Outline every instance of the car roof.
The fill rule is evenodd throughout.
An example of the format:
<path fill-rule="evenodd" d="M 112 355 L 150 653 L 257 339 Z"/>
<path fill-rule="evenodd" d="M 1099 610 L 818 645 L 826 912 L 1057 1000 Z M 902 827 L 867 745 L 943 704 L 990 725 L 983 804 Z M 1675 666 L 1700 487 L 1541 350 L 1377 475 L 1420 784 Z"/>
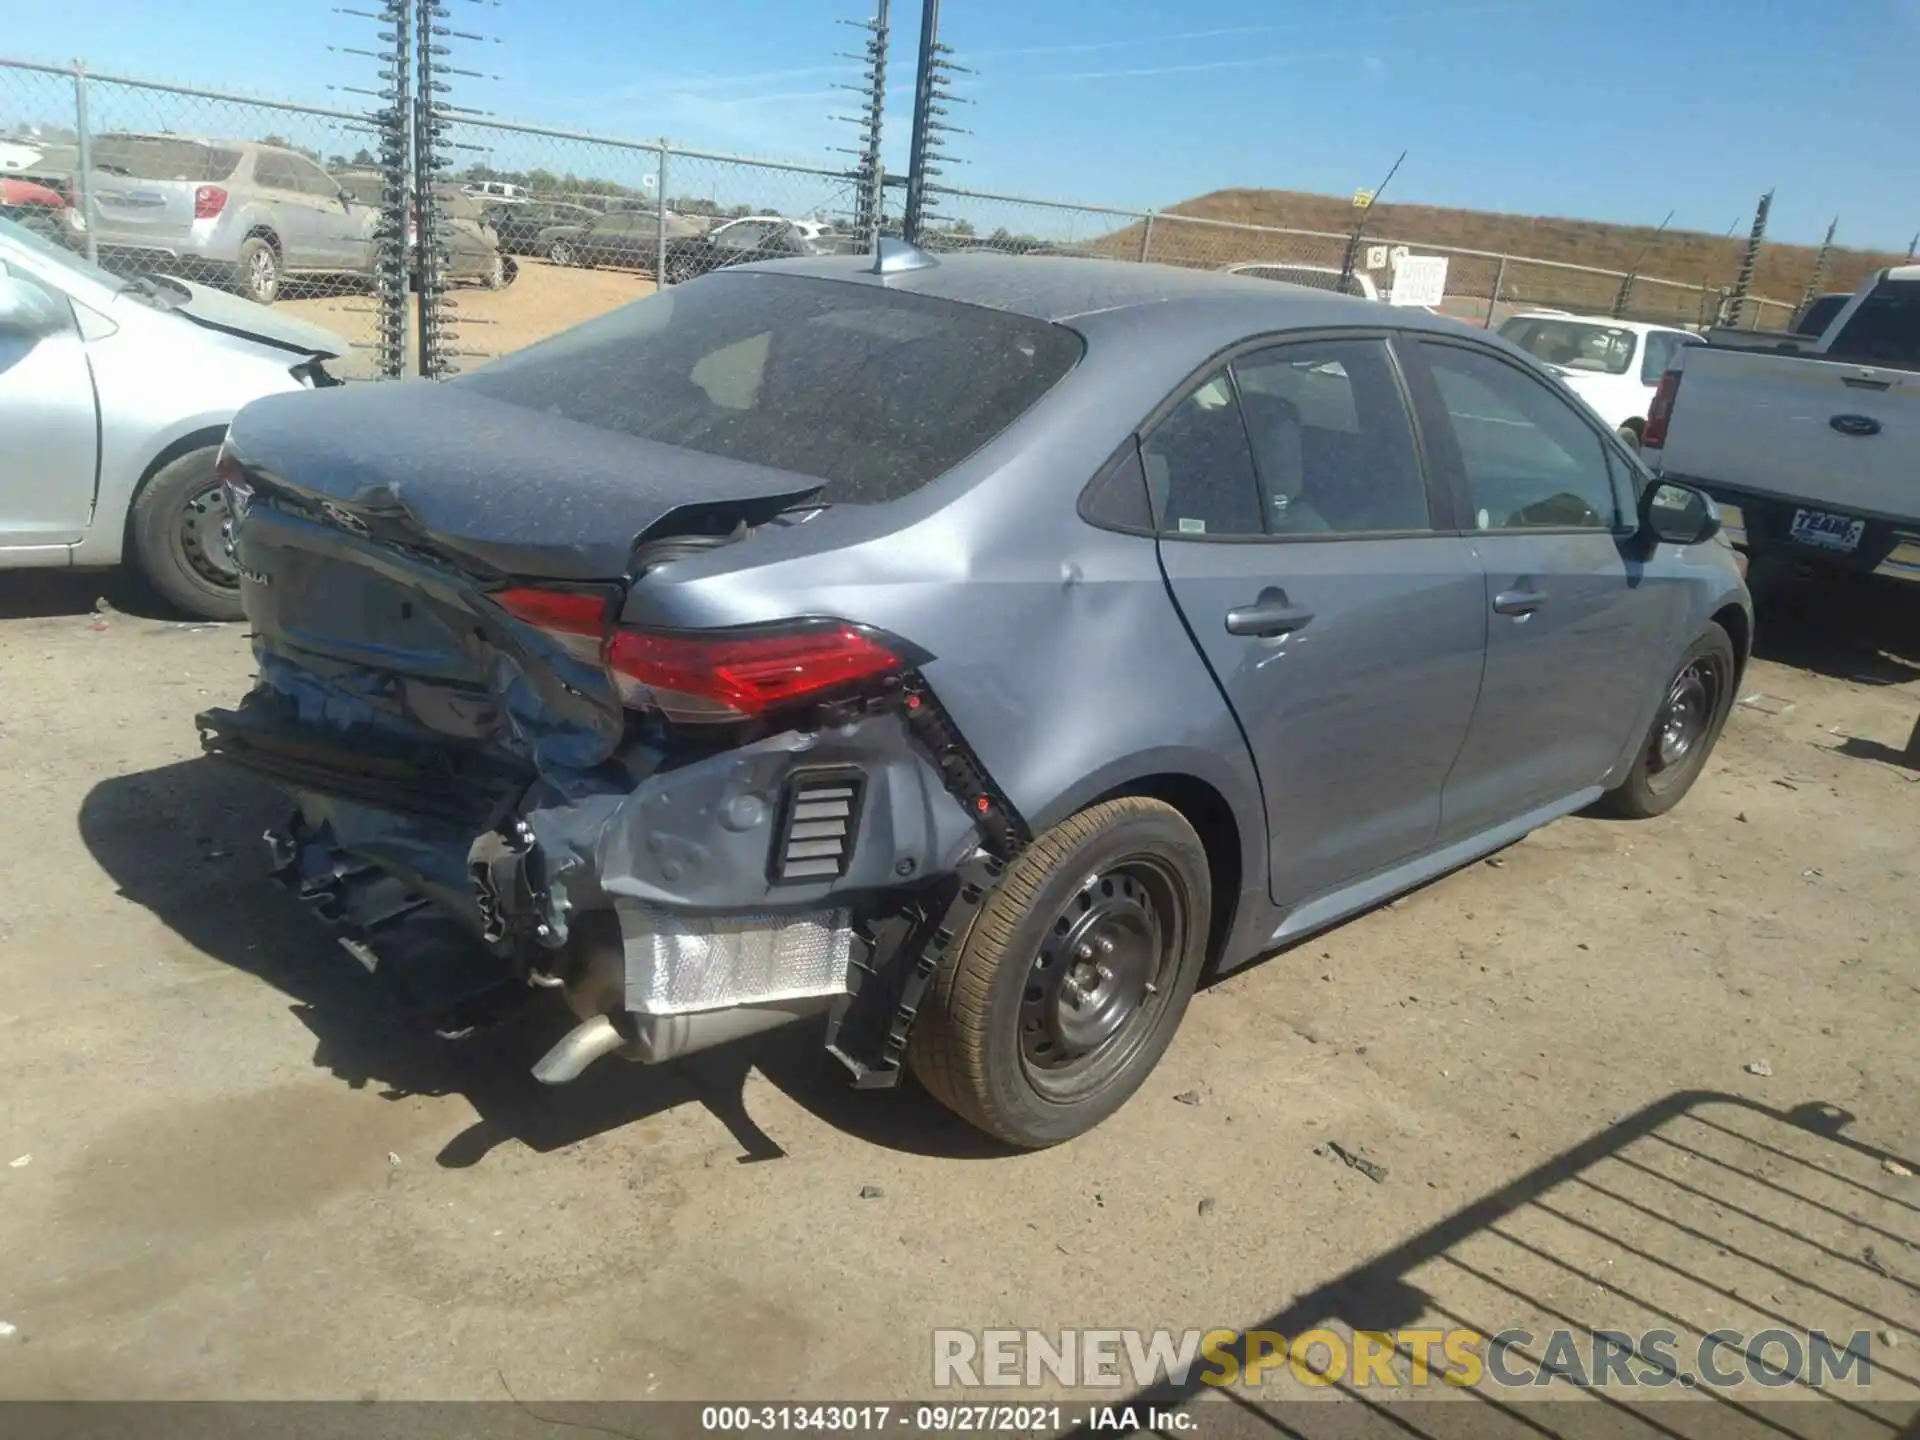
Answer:
<path fill-rule="evenodd" d="M 1171 320 L 1176 314 L 1227 310 L 1243 321 L 1246 332 L 1375 324 L 1451 330 L 1458 323 L 1411 308 L 1390 309 L 1381 302 L 1337 294 L 1328 290 L 1225 273 L 1150 263 L 1068 257 L 949 253 L 924 268 L 874 275 L 870 255 L 836 256 L 754 263 L 737 269 L 802 275 L 872 285 L 1001 310 L 1055 323 L 1106 313 L 1160 310 Z"/>

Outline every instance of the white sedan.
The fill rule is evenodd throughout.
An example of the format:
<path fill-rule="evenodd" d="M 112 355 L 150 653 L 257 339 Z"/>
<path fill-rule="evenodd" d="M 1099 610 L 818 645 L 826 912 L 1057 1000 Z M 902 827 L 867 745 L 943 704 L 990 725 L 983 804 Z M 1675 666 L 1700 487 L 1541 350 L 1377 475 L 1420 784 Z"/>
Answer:
<path fill-rule="evenodd" d="M 1701 342 L 1702 336 L 1675 327 L 1552 311 L 1517 314 L 1502 322 L 1497 333 L 1553 368 L 1563 381 L 1624 439 L 1637 448 L 1652 396 L 1661 377 L 1682 345 Z"/>
<path fill-rule="evenodd" d="M 0 220 L 0 482 L 0 568 L 112 566 L 130 558 L 164 599 L 188 613 L 216 619 L 239 618 L 238 577 L 228 542 L 224 492 L 213 468 L 228 422 L 243 405 L 268 394 L 334 384 L 321 362 L 346 353 L 347 342 L 319 327 L 203 286 L 163 276 L 117 277 L 19 225 Z"/>

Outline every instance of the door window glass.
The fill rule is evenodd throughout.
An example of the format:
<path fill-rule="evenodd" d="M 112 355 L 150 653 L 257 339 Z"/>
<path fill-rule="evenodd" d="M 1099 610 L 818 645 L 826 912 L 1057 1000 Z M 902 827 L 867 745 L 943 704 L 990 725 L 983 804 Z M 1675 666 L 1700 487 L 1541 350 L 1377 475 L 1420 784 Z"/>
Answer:
<path fill-rule="evenodd" d="M 1324 533 L 1347 534 L 1425 530 L 1431 525 L 1426 489 L 1409 421 L 1385 341 L 1377 339 L 1332 339 L 1289 344 L 1241 358 L 1232 364 L 1267 508 L 1268 530 L 1277 535 Z"/>
<path fill-rule="evenodd" d="M 1464 468 L 1473 528 L 1484 530 L 1539 528 L 1611 528 L 1619 524 L 1620 515 L 1604 445 L 1568 399 L 1518 368 L 1482 351 L 1422 340 L 1421 348 L 1447 414 Z"/>

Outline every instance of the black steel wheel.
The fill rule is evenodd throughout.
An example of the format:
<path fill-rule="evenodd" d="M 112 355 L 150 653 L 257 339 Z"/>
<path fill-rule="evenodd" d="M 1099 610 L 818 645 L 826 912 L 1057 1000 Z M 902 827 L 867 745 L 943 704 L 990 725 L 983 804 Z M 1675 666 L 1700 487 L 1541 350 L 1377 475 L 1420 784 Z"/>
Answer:
<path fill-rule="evenodd" d="M 1672 809 L 1697 780 L 1722 730 L 1734 697 L 1736 658 L 1731 639 L 1720 625 L 1710 623 L 1684 656 L 1668 682 L 1631 770 L 1620 784 L 1603 797 L 1601 804 L 1607 811 L 1628 818 L 1651 818 Z"/>
<path fill-rule="evenodd" d="M 1079 1136 L 1118 1110 L 1157 1064 L 1182 1016 L 1204 960 L 1212 898 L 1205 846 L 1179 811 L 1155 799 L 1128 797 L 1093 806 L 1041 835 L 1010 867 L 979 913 L 965 942 L 949 954 L 920 1013 L 909 1053 L 914 1072 L 937 1099 L 985 1132 L 1014 1145 L 1034 1149 Z"/>

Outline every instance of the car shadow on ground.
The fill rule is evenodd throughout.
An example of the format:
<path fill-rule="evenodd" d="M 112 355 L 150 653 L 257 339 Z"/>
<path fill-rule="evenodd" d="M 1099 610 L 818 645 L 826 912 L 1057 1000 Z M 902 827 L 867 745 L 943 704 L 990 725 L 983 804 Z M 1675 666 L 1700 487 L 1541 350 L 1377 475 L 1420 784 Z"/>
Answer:
<path fill-rule="evenodd" d="M 1256 1322 L 1222 1350 L 1238 1367 L 1227 1385 L 1213 1364 L 1113 1401 L 1165 1416 L 1204 1398 L 1216 1399 L 1192 1425 L 1161 1423 L 1158 1432 L 1229 1436 L 1654 1437 L 1920 1438 L 1920 1362 L 1909 1349 L 1919 1283 L 1920 1193 L 1912 1189 L 1915 1160 L 1848 1137 L 1857 1117 L 1819 1101 L 1780 1110 L 1734 1094 L 1682 1090 L 1653 1102 Z M 1484 1363 L 1501 1335 L 1505 1385 L 1448 1386 L 1438 1375 L 1463 1363 L 1441 1355 L 1443 1334 L 1473 1331 Z M 1379 1337 L 1392 1386 L 1353 1365 L 1357 1331 Z M 1265 1389 L 1245 1386 L 1250 1352 L 1264 1357 Z M 1423 1388 L 1413 1352 L 1431 1343 L 1432 1369 Z M 1826 1345 L 1822 1384 L 1809 1383 L 1817 1343 Z M 1630 1355 L 1595 1337 L 1611 1332 L 1641 1348 Z M 1317 1337 L 1295 1362 L 1290 1341 L 1314 1331 Z M 1653 1330 L 1669 1332 L 1664 1352 L 1646 1348 Z M 1732 1390 L 1715 1379 L 1736 1370 L 1749 1378 Z M 1738 1330 L 1733 1350 L 1708 1337 Z M 1595 1360 L 1602 1353 L 1618 1360 L 1603 1373 Z M 1068 1434 L 1094 1435 L 1091 1422 Z"/>
<path fill-rule="evenodd" d="M 1920 586 L 1873 577 L 1820 574 L 1797 576 L 1780 570 L 1756 568 L 1752 576 L 1756 610 L 1755 657 L 1859 684 L 1892 687 L 1920 679 Z"/>
<path fill-rule="evenodd" d="M 190 619 L 155 595 L 139 576 L 126 569 L 104 570 L 46 569 L 0 574 L 0 620 L 79 617 L 99 612 L 102 606 L 140 618 L 173 622 Z"/>
<path fill-rule="evenodd" d="M 550 1089 L 531 1079 L 530 1067 L 574 1021 L 558 998 L 536 993 L 526 1011 L 462 1042 L 443 1041 L 397 1004 L 389 988 L 356 964 L 299 904 L 268 877 L 263 832 L 284 822 L 287 802 L 267 785 L 209 759 L 199 758 L 100 782 L 86 795 L 78 820 L 82 840 L 124 897 L 146 908 L 200 952 L 265 982 L 292 999 L 294 1012 L 315 1037 L 314 1062 L 353 1088 L 374 1088 L 386 1098 L 460 1094 L 475 1108 L 476 1121 L 442 1150 L 439 1163 L 454 1168 L 472 1165 L 505 1140 L 547 1153 L 681 1105 L 702 1104 L 733 1133 L 745 1163 L 779 1159 L 785 1152 L 750 1116 L 744 1093 L 753 1070 L 818 1118 L 870 1144 L 951 1158 L 987 1158 L 1011 1155 L 908 1084 L 894 1092 L 855 1092 L 822 1049 L 824 1018 L 809 1021 L 658 1067 L 603 1060 L 570 1085 Z"/>

